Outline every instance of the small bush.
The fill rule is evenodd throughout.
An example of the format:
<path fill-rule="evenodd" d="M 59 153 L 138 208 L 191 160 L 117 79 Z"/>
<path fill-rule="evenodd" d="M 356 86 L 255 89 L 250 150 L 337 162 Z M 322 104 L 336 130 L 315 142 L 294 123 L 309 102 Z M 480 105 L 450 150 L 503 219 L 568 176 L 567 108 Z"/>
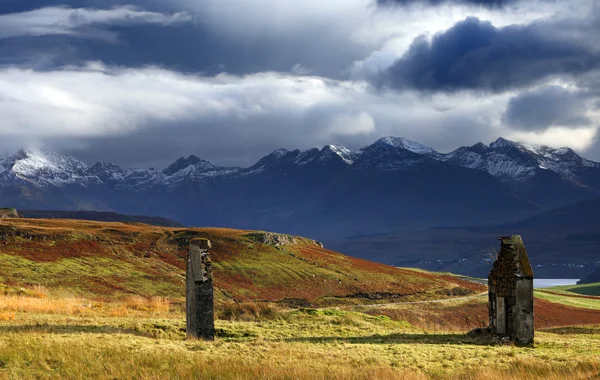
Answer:
<path fill-rule="evenodd" d="M 41 285 L 36 285 L 32 287 L 32 292 L 31 294 L 33 297 L 43 299 L 48 298 L 48 289 Z"/>
<path fill-rule="evenodd" d="M 123 305 L 128 309 L 133 310 L 143 311 L 162 312 L 169 312 L 170 302 L 166 297 L 155 296 L 148 298 L 143 297 L 138 295 L 133 295 L 127 297 L 122 300 Z"/>
<path fill-rule="evenodd" d="M 273 305 L 268 303 L 246 302 L 239 303 L 235 302 L 227 302 L 217 305 L 216 310 L 216 315 L 217 319 L 227 320 L 250 321 L 261 319 L 275 319 L 282 315 Z"/>

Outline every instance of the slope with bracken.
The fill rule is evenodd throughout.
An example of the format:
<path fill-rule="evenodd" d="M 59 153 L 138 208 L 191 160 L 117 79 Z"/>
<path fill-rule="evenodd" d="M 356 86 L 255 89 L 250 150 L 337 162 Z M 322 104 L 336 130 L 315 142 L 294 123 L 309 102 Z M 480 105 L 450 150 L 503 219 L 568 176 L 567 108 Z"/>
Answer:
<path fill-rule="evenodd" d="M 210 228 L 191 229 L 157 227 L 140 224 L 109 223 L 55 219 L 0 219 L 0 280 L 4 287 L 12 289 L 28 286 L 39 285 L 73 294 L 95 297 L 99 296 L 116 297 L 134 294 L 145 296 L 158 295 L 176 299 L 184 296 L 184 260 L 189 239 L 197 237 L 206 237 L 213 242 L 212 253 L 217 299 L 275 301 L 298 305 L 352 304 L 357 302 L 431 299 L 476 293 L 485 289 L 480 285 L 454 277 L 402 269 L 350 257 L 322 248 L 320 243 L 303 238 L 264 232 Z"/>

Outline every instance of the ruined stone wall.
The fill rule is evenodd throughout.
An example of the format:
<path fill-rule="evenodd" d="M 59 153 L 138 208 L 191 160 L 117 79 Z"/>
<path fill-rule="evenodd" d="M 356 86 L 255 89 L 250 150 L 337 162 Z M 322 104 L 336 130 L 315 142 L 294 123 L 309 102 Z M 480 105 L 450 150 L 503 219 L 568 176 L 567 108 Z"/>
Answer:
<path fill-rule="evenodd" d="M 488 284 L 495 294 L 500 297 L 510 297 L 514 296 L 516 288 L 516 282 L 514 276 L 518 271 L 517 260 L 515 260 L 514 256 L 509 247 L 502 246 L 497 260 L 494 262 L 492 270 L 488 279 Z"/>
<path fill-rule="evenodd" d="M 534 328 L 533 323 L 533 274 L 526 251 L 520 236 L 498 238 L 501 242 L 501 249 L 488 278 L 490 324 L 496 334 L 510 337 L 516 344 L 529 345 L 533 343 Z"/>
<path fill-rule="evenodd" d="M 532 345 L 534 340 L 534 309 L 533 286 L 533 278 L 520 278 L 517 283 L 514 311 L 515 321 L 514 325 L 511 327 L 514 332 L 515 342 L 519 345 Z"/>

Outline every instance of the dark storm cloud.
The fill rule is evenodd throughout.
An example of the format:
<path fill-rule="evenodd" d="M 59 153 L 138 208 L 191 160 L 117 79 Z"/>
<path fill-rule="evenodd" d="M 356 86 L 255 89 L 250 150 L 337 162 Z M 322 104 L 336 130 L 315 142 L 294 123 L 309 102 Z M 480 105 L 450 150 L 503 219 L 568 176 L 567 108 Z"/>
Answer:
<path fill-rule="evenodd" d="M 377 3 L 382 6 L 406 6 L 416 4 L 421 4 L 435 6 L 443 4 L 463 4 L 496 8 L 497 8 L 516 3 L 519 1 L 517 0 L 377 0 Z"/>
<path fill-rule="evenodd" d="M 101 0 L 63 0 L 58 2 L 49 0 L 0 0 L 0 14 L 4 14 L 24 12 L 46 7 L 58 6 L 74 8 L 96 7 L 105 8 L 109 8 L 120 5 L 127 4 L 138 3 L 135 1 Z M 152 5 L 149 1 L 147 5 Z M 156 11 L 161 8 L 156 7 Z M 148 6 L 147 9 L 151 9 Z"/>
<path fill-rule="evenodd" d="M 503 117 L 503 121 L 507 124 L 518 129 L 532 131 L 543 130 L 553 126 L 565 126 L 578 127 L 589 124 L 590 120 L 587 116 L 587 100 L 582 94 L 577 91 L 571 91 L 559 86 L 547 86 L 535 90 L 524 92 L 510 99 L 507 109 Z"/>
<path fill-rule="evenodd" d="M 153 64 L 185 72 L 200 72 L 213 75 L 222 72 L 242 74 L 270 71 L 290 72 L 292 68 L 300 63 L 313 74 L 337 78 L 349 63 L 364 56 L 367 52 L 363 47 L 349 45 L 347 50 L 338 50 L 331 48 L 337 44 L 326 37 L 320 38 L 316 35 L 319 31 L 308 31 L 291 41 L 278 38 L 272 35 L 261 35 L 243 39 L 225 37 L 203 24 L 198 23 L 191 25 L 183 25 L 166 28 L 157 28 L 151 25 L 125 28 L 112 28 L 124 43 L 106 44 L 96 41 L 86 44 L 82 54 L 88 59 L 98 59 L 110 64 L 130 66 L 137 66 Z"/>
<path fill-rule="evenodd" d="M 43 33 L 27 36 L 32 28 L 24 27 L 18 32 L 9 29 L 5 34 L 7 38 L 2 38 L 3 25 L 0 25 L 0 64 L 11 61 L 32 67 L 50 69 L 68 65 L 78 65 L 91 60 L 122 66 L 134 66 L 155 65 L 185 72 L 198 72 L 211 75 L 222 72 L 242 74 L 270 71 L 290 72 L 295 67 L 305 67 L 311 74 L 331 77 L 340 77 L 349 64 L 369 54 L 371 48 L 348 40 L 349 26 L 342 28 L 334 28 L 322 19 L 313 24 L 308 17 L 306 27 L 296 26 L 294 30 L 284 33 L 274 29 L 279 25 L 286 25 L 287 19 L 266 18 L 275 24 L 264 27 L 258 27 L 251 23 L 246 26 L 248 31 L 238 30 L 234 33 L 225 30 L 233 25 L 242 24 L 235 19 L 244 16 L 229 10 L 226 5 L 228 27 L 221 28 L 218 22 L 218 7 L 213 3 L 206 5 L 217 11 L 209 17 L 202 13 L 202 0 L 194 3 L 178 3 L 154 0 L 136 0 L 125 4 L 133 3 L 139 11 L 168 16 L 184 12 L 193 18 L 193 22 L 165 23 L 156 22 L 138 23 L 109 23 L 89 28 L 69 26 L 62 20 L 52 23 L 46 18 Z M 31 2 L 0 0 L 0 17 L 22 18 L 22 12 L 38 12 L 49 7 L 67 10 L 76 15 L 79 10 L 107 11 L 124 8 L 116 1 L 82 0 L 70 0 L 61 2 L 59 8 L 53 2 L 36 0 Z M 248 14 L 247 19 L 266 16 L 257 11 L 258 15 Z M 59 30 L 51 34 L 46 31 L 51 27 Z M 39 21 L 32 17 L 32 22 Z"/>
<path fill-rule="evenodd" d="M 600 55 L 589 47 L 564 38 L 552 38 L 550 26 L 536 23 L 524 26 L 514 25 L 501 28 L 496 28 L 489 22 L 470 17 L 458 23 L 448 30 L 434 36 L 430 43 L 424 35 L 415 39 L 406 53 L 390 67 L 378 78 L 379 84 L 396 89 L 412 88 L 427 91 L 447 91 L 474 90 L 500 92 L 507 89 L 525 87 L 552 76 L 581 74 L 597 68 L 600 63 Z"/>

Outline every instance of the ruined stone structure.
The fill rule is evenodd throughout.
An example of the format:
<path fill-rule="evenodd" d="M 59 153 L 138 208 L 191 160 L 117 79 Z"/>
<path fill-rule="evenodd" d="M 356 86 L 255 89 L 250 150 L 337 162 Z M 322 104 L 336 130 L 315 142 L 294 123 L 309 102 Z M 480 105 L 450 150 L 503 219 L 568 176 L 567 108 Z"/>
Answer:
<path fill-rule="evenodd" d="M 200 338 L 210 340 L 214 338 L 215 331 L 214 326 L 214 309 L 213 284 L 211 262 L 208 251 L 211 247 L 211 242 L 207 239 L 193 239 L 190 243 L 186 266 L 186 330 L 188 338 Z"/>
<path fill-rule="evenodd" d="M 502 337 L 507 337 L 517 345 L 533 345 L 534 335 L 533 272 L 521 236 L 514 235 L 509 237 L 502 237 L 498 238 L 501 242 L 501 249 L 488 278 L 490 324 L 495 334 Z"/>

